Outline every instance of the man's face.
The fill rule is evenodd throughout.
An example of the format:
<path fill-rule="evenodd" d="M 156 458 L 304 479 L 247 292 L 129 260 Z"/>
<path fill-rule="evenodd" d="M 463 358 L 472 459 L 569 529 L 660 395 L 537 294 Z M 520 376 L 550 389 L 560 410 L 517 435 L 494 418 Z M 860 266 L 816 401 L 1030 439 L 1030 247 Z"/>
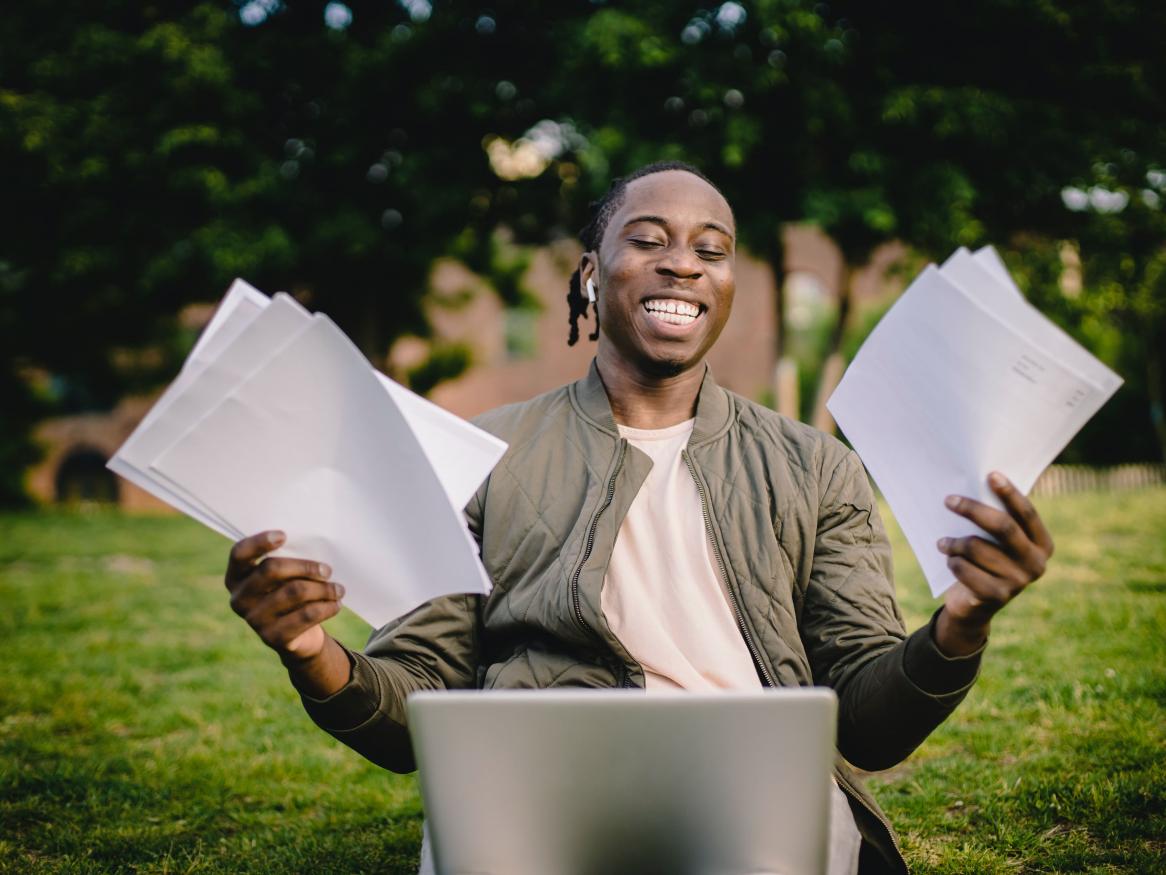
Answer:
<path fill-rule="evenodd" d="M 662 171 L 635 180 L 628 185 L 623 204 L 609 222 L 598 252 L 584 255 L 582 279 L 595 281 L 601 328 L 600 353 L 612 353 L 641 374 L 656 377 L 676 375 L 700 364 L 720 333 L 730 313 L 734 294 L 735 229 L 730 206 L 710 184 L 685 171 Z"/>

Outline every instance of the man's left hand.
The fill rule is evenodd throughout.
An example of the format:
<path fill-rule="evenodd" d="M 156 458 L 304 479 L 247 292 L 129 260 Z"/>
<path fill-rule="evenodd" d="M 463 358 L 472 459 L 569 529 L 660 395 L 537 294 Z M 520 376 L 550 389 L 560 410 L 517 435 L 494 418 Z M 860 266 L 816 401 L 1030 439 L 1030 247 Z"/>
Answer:
<path fill-rule="evenodd" d="M 937 546 L 948 557 L 947 564 L 957 580 L 946 593 L 944 607 L 937 621 L 936 636 L 939 649 L 951 657 L 975 652 L 986 640 L 991 618 L 1030 584 L 1042 575 L 1054 550 L 1053 541 L 1033 504 L 1002 474 L 994 471 L 988 478 L 989 486 L 1002 501 L 1006 510 L 1001 510 L 967 497 L 950 495 L 945 503 L 950 510 L 972 521 L 993 538 L 995 542 L 979 536 L 940 539 Z"/>

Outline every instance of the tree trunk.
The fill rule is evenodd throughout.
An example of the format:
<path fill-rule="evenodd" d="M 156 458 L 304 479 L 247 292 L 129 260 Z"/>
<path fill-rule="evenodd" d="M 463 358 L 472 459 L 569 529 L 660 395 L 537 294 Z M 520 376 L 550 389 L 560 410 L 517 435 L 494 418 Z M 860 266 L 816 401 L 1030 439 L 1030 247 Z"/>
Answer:
<path fill-rule="evenodd" d="M 837 318 L 831 333 L 818 384 L 811 424 L 817 429 L 830 433 L 835 432 L 835 422 L 826 407 L 826 403 L 843 376 L 846 364 L 841 348 L 851 309 L 852 295 L 852 285 L 856 269 L 844 261 L 841 269 L 838 290 L 838 305 Z"/>
<path fill-rule="evenodd" d="M 785 248 L 780 227 L 772 236 L 769 248 L 765 255 L 773 276 L 774 291 L 775 341 L 774 359 L 775 365 L 772 388 L 775 409 L 780 413 L 793 419 L 800 419 L 800 402 L 798 386 L 798 371 L 796 361 L 786 355 L 786 332 L 784 280 L 785 276 Z"/>
<path fill-rule="evenodd" d="M 1164 390 L 1166 382 L 1166 360 L 1163 356 L 1161 344 L 1166 342 L 1166 323 L 1158 326 L 1157 332 L 1151 331 L 1146 344 L 1147 394 L 1149 398 L 1151 422 L 1157 438 L 1161 460 L 1166 463 L 1166 404 L 1164 404 Z"/>
<path fill-rule="evenodd" d="M 775 369 L 775 409 L 781 414 L 795 420 L 800 420 L 800 393 L 798 367 L 796 360 L 791 357 L 782 357 L 777 362 Z"/>
<path fill-rule="evenodd" d="M 764 255 L 772 273 L 775 293 L 774 302 L 775 328 L 775 361 L 780 361 L 785 353 L 786 327 L 784 314 L 785 310 L 784 278 L 785 274 L 785 250 L 781 227 L 770 237 L 770 245 Z"/>

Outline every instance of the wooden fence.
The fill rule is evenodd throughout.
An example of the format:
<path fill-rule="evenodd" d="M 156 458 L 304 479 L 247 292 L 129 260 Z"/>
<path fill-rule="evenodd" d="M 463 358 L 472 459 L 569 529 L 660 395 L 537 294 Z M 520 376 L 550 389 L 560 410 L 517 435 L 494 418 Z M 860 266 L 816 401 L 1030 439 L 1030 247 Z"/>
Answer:
<path fill-rule="evenodd" d="M 1124 491 L 1166 484 L 1166 464 L 1128 464 L 1104 468 L 1074 465 L 1053 465 L 1044 471 L 1031 491 L 1034 496 L 1051 496 L 1090 491 Z"/>

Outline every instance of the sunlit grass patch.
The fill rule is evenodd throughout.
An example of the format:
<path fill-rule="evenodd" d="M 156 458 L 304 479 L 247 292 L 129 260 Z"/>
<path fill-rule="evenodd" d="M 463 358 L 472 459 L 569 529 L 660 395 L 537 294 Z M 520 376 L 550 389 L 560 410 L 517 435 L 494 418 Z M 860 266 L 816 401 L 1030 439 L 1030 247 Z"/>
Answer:
<path fill-rule="evenodd" d="M 4 683 L 0 685 L 0 871 L 89 872 L 414 872 L 422 820 L 416 782 L 371 766 L 315 728 L 304 714 L 279 662 L 230 611 L 221 578 L 227 543 L 185 519 L 50 514 L 0 517 L 0 641 L 4 642 Z M 960 710 L 905 763 L 869 780 L 898 828 L 915 871 L 941 873 L 1089 872 L 1166 872 L 1166 537 L 1166 489 L 1118 495 L 1081 495 L 1046 502 L 1042 508 L 1059 545 L 1048 575 L 997 619 L 980 680 Z M 925 623 L 936 605 L 892 521 L 900 598 L 910 627 Z M 366 628 L 347 613 L 330 626 L 349 645 L 361 646 Z"/>
<path fill-rule="evenodd" d="M 1044 502 L 1042 510 L 1058 545 L 1047 575 L 997 618 L 979 682 L 956 714 L 908 760 L 908 770 L 871 778 L 880 798 L 902 833 L 916 870 L 939 873 L 988 872 L 1166 872 L 1166 658 L 1166 489 L 1123 494 L 1069 496 Z M 921 623 L 934 607 L 909 552 L 897 531 L 893 531 L 901 597 L 910 620 Z"/>

